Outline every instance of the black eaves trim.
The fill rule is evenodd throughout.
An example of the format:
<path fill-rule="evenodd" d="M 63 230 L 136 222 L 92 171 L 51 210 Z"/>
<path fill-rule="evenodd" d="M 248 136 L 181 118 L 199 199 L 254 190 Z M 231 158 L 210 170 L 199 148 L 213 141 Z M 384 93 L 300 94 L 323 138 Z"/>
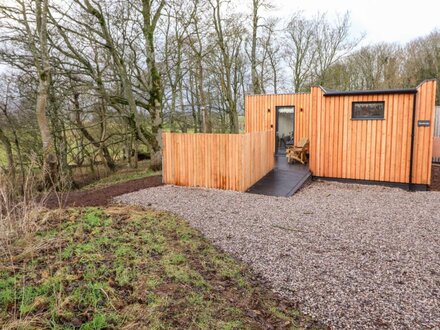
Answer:
<path fill-rule="evenodd" d="M 376 90 L 366 90 L 348 91 L 344 91 L 332 90 L 321 86 L 320 88 L 324 91 L 324 96 L 340 96 L 361 95 L 369 95 L 390 94 L 415 94 L 417 93 L 417 89 L 412 88 L 402 89 L 398 89 Z"/>

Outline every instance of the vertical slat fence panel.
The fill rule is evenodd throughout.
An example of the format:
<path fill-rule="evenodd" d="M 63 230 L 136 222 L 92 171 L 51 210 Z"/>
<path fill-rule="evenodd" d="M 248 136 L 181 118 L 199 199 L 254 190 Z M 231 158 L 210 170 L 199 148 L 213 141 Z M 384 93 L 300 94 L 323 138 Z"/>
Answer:
<path fill-rule="evenodd" d="M 241 191 L 245 191 L 274 167 L 273 131 L 265 131 L 242 134 L 198 134 L 176 133 L 163 133 L 163 179 L 164 183 L 186 186 L 225 189 Z"/>

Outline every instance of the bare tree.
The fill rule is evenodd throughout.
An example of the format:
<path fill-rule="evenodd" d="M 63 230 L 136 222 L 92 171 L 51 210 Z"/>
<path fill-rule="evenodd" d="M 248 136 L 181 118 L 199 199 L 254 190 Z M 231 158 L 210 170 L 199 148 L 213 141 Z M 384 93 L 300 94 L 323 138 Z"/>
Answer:
<path fill-rule="evenodd" d="M 147 80 L 149 89 L 149 100 L 148 104 L 152 122 L 151 124 L 153 137 L 152 145 L 151 168 L 155 170 L 161 169 L 162 163 L 162 124 L 163 120 L 162 105 L 162 79 L 156 63 L 154 34 L 161 15 L 161 12 L 166 3 L 165 0 L 161 0 L 156 4 L 156 0 L 142 0 L 143 32 L 146 44 L 146 62 L 148 70 Z"/>
<path fill-rule="evenodd" d="M 436 29 L 426 36 L 418 38 L 408 43 L 404 50 L 406 60 L 403 66 L 404 73 L 403 75 L 403 79 L 406 85 L 415 85 L 428 78 L 435 78 L 440 79 L 440 30 Z M 437 84 L 437 103 L 440 103 L 440 84 Z"/>
<path fill-rule="evenodd" d="M 0 62 L 15 69 L 6 75 L 14 85 L 12 105 L 1 111 L 0 148 L 7 157 L 1 166 L 13 170 L 20 164 L 22 171 L 28 155 L 34 156 L 43 164 L 46 184 L 68 175 L 73 165 L 88 166 L 93 173 L 97 162 L 103 162 L 109 169 L 116 170 L 122 162 L 137 167 L 138 154 L 147 151 L 151 154 L 151 168 L 161 168 L 162 129 L 186 132 L 239 132 L 239 116 L 244 110 L 244 95 L 250 91 L 256 93 L 301 92 L 316 84 L 342 89 L 367 89 L 414 86 L 424 79 L 440 76 L 439 31 L 405 45 L 379 44 L 356 49 L 361 38 L 352 34 L 349 13 L 334 20 L 323 14 L 309 18 L 298 12 L 286 22 L 264 15 L 264 10 L 270 8 L 270 0 L 252 0 L 242 13 L 230 0 L 72 0 L 67 2 L 43 0 L 0 0 Z"/>
<path fill-rule="evenodd" d="M 252 0 L 252 25 L 251 48 L 250 60 L 251 62 L 251 75 L 253 94 L 261 94 L 263 91 L 261 79 L 257 71 L 258 62 L 257 55 L 258 29 L 261 27 L 260 24 L 261 17 L 260 16 L 260 10 L 271 7 L 266 0 Z"/>
<path fill-rule="evenodd" d="M 194 85 L 197 88 L 194 94 L 197 96 L 197 105 L 201 114 L 202 120 L 202 132 L 207 133 L 212 133 L 212 124 L 211 117 L 205 91 L 205 73 L 204 62 L 206 58 L 211 52 L 213 47 L 211 47 L 205 39 L 207 35 L 207 28 L 208 26 L 204 20 L 207 9 L 203 2 L 199 0 L 194 0 L 193 7 L 190 18 L 190 28 L 188 42 L 194 56 L 193 62 L 195 62 L 195 71 L 194 76 L 195 80 Z"/>
<path fill-rule="evenodd" d="M 47 110 L 49 95 L 49 91 L 51 80 L 51 69 L 48 46 L 48 33 L 47 22 L 49 6 L 48 0 L 35 0 L 35 10 L 33 10 L 31 3 L 28 3 L 23 0 L 15 0 L 14 6 L 8 8 L 2 7 L 4 13 L 8 12 L 8 17 L 24 28 L 25 33 L 25 37 L 24 41 L 31 54 L 33 63 L 38 77 L 38 89 L 36 101 L 36 109 L 37 119 L 42 141 L 43 169 L 44 182 L 46 186 L 50 186 L 58 180 L 57 175 L 57 158 L 53 139 L 47 114 Z M 34 17 L 29 17 L 29 13 L 34 13 Z"/>
<path fill-rule="evenodd" d="M 217 73 L 219 77 L 220 90 L 223 96 L 224 107 L 228 113 L 230 130 L 232 133 L 239 133 L 238 116 L 238 101 L 240 90 L 241 78 L 240 69 L 242 68 L 243 60 L 241 56 L 242 52 L 242 44 L 245 31 L 244 27 L 239 24 L 237 17 L 229 17 L 229 19 L 223 18 L 221 13 L 222 5 L 221 0 L 209 0 L 212 10 L 212 21 L 215 29 L 216 43 L 219 49 L 219 66 L 212 70 Z M 225 29 L 225 21 L 228 23 L 226 32 Z"/>
<path fill-rule="evenodd" d="M 293 85 L 295 93 L 303 91 L 306 83 L 310 82 L 313 78 L 313 68 L 317 55 L 316 32 L 318 21 L 304 18 L 300 12 L 291 17 L 286 28 L 286 52 L 293 75 Z"/>
<path fill-rule="evenodd" d="M 350 14 L 347 12 L 342 17 L 338 16 L 336 23 L 330 23 L 324 14 L 317 17 L 317 24 L 315 24 L 315 35 L 316 51 L 314 71 L 315 79 L 314 83 L 318 84 L 322 84 L 327 78 L 328 69 L 334 64 L 341 60 L 352 52 L 359 44 L 363 37 L 364 36 L 354 37 L 350 34 L 351 28 Z"/>
<path fill-rule="evenodd" d="M 267 58 L 269 69 L 268 71 L 271 73 L 271 77 L 272 89 L 273 93 L 277 94 L 279 89 L 278 87 L 283 78 L 282 77 L 282 68 L 283 58 L 281 42 L 278 37 L 276 31 L 276 27 L 279 20 L 273 19 L 267 24 L 266 31 L 266 35 L 265 42 L 263 43 L 267 53 Z"/>

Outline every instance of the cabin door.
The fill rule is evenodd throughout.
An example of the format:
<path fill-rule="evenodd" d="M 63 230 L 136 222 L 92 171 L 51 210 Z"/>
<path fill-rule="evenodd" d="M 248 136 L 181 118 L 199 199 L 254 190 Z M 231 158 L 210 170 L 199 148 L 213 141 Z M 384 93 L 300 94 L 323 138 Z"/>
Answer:
<path fill-rule="evenodd" d="M 276 133 L 275 144 L 276 142 L 275 150 L 276 154 L 284 155 L 286 152 L 286 148 L 294 143 L 294 138 L 295 116 L 295 106 L 277 106 L 276 109 Z"/>

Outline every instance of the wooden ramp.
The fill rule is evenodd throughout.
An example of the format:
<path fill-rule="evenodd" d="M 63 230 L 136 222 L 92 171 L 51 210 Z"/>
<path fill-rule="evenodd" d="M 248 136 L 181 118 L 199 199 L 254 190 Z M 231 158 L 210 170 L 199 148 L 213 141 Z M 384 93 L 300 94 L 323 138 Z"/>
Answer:
<path fill-rule="evenodd" d="M 285 156 L 277 155 L 274 169 L 247 190 L 248 193 L 260 194 L 264 195 L 289 197 L 296 193 L 307 181 L 311 179 L 311 174 L 307 165 L 295 164 L 288 164 Z"/>

